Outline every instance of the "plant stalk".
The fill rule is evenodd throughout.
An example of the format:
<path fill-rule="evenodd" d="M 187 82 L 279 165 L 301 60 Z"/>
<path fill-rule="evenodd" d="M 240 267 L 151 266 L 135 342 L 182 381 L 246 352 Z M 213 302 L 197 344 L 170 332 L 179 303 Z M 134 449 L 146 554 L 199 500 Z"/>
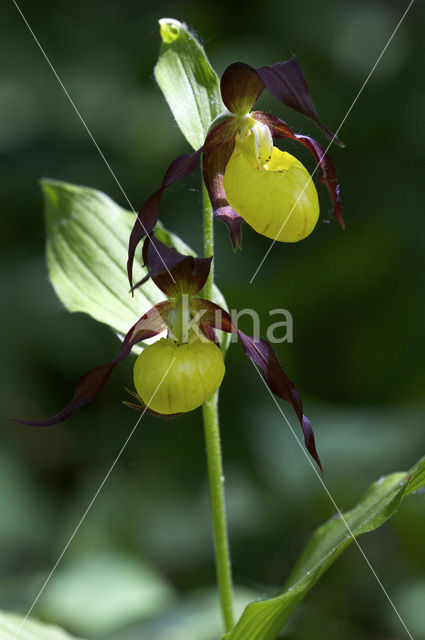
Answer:
<path fill-rule="evenodd" d="M 233 590 L 227 524 L 224 490 L 224 480 L 220 437 L 218 409 L 218 392 L 202 406 L 206 447 L 213 530 L 216 570 L 221 609 L 225 631 L 230 631 L 234 625 L 233 600 Z M 213 212 L 207 190 L 203 182 L 203 223 L 204 253 L 205 257 L 214 256 Z M 204 298 L 212 300 L 214 281 L 214 260 L 213 260 L 209 277 L 204 287 L 202 294 Z"/>

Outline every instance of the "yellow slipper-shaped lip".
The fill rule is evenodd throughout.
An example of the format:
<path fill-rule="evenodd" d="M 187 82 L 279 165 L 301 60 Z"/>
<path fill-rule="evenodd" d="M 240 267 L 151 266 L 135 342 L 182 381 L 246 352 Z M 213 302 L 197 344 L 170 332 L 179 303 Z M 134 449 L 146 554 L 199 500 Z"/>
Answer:
<path fill-rule="evenodd" d="M 262 166 L 257 163 L 249 161 L 239 145 L 236 145 L 225 171 L 223 184 L 229 204 L 253 229 L 262 235 L 281 242 L 297 242 L 305 238 L 313 231 L 319 216 L 319 203 L 316 188 L 307 170 L 294 156 L 273 146 L 271 159 Z"/>

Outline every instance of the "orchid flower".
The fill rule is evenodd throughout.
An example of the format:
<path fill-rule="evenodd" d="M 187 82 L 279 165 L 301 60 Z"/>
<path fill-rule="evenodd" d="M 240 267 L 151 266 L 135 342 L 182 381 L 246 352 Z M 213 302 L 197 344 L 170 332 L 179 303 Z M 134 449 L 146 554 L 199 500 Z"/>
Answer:
<path fill-rule="evenodd" d="M 144 314 L 127 333 L 114 359 L 89 371 L 78 380 L 71 400 L 62 411 L 51 418 L 43 421 L 18 420 L 23 423 L 38 426 L 50 426 L 64 421 L 80 408 L 93 400 L 105 385 L 117 363 L 128 357 L 136 344 L 167 331 L 166 337 L 146 346 L 135 362 L 133 374 L 137 403 L 125 402 L 128 406 L 159 416 L 170 418 L 199 407 L 219 389 L 225 372 L 224 360 L 215 329 L 239 336 L 245 354 L 257 367 L 271 391 L 292 405 L 302 428 L 306 447 L 321 469 L 321 463 L 315 447 L 314 434 L 309 420 L 304 414 L 301 399 L 295 386 L 283 371 L 276 355 L 268 342 L 245 334 L 236 327 L 229 313 L 218 305 L 198 296 L 208 277 L 212 259 L 186 256 L 160 242 L 153 235 L 144 239 L 143 255 L 148 274 L 134 288 L 139 287 L 150 277 L 167 298 Z"/>
<path fill-rule="evenodd" d="M 266 87 L 281 103 L 312 119 L 330 140 L 342 146 L 342 142 L 320 121 L 298 60 L 293 56 L 290 60 L 255 69 L 242 62 L 232 63 L 225 71 L 221 79 L 221 95 L 227 111 L 213 122 L 202 147 L 193 153 L 177 157 L 169 167 L 159 188 L 142 205 L 130 236 L 127 267 L 129 280 L 132 286 L 132 267 L 137 246 L 144 237 L 152 232 L 158 219 L 160 201 L 165 189 L 178 180 L 190 174 L 202 159 L 203 175 L 215 216 L 227 224 L 234 250 L 241 247 L 241 224 L 243 219 L 260 234 L 281 242 L 296 242 L 310 234 L 315 227 L 319 214 L 319 204 L 316 189 L 307 170 L 294 156 L 273 146 L 273 139 L 292 139 L 301 143 L 313 154 L 317 167 L 318 179 L 327 187 L 332 201 L 334 219 L 344 228 L 339 186 L 333 162 L 320 143 L 308 136 L 294 133 L 284 121 L 264 111 L 251 111 L 255 103 Z"/>

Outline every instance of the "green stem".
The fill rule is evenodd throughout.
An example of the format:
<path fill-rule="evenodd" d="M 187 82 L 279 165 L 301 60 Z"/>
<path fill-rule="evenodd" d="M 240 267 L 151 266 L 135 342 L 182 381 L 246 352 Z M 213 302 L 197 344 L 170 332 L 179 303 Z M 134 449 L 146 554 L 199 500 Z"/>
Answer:
<path fill-rule="evenodd" d="M 203 180 L 202 182 L 203 196 L 202 200 L 203 204 L 203 230 L 204 252 L 204 257 L 214 257 L 214 237 L 213 214 L 212 208 L 207 189 Z M 214 259 L 212 262 L 208 279 L 203 289 L 202 294 L 205 299 L 212 300 L 213 293 L 215 264 L 214 266 Z"/>
<path fill-rule="evenodd" d="M 221 608 L 224 623 L 225 631 L 230 631 L 234 625 L 233 602 L 233 590 L 226 514 L 224 491 L 224 480 L 218 416 L 218 392 L 202 406 L 206 447 L 214 541 L 216 569 Z M 214 256 L 213 214 L 208 194 L 204 183 L 203 185 L 203 214 L 204 256 Z M 214 280 L 214 264 L 213 262 L 208 280 L 204 287 L 202 295 L 208 299 L 212 299 Z"/>

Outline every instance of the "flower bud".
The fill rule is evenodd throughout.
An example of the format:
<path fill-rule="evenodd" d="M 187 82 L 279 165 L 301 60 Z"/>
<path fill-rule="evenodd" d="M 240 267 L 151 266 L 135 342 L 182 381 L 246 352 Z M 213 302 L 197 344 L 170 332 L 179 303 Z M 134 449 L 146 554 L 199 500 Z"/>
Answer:
<path fill-rule="evenodd" d="M 243 138 L 237 136 L 235 148 L 225 170 L 223 186 L 230 206 L 257 232 L 269 238 L 282 242 L 296 242 L 305 238 L 313 231 L 319 217 L 319 204 L 316 188 L 307 170 L 295 157 L 273 146 L 270 160 L 263 164 L 259 161 L 259 147 L 265 146 L 258 144 L 257 137 L 251 135 Z"/>
<path fill-rule="evenodd" d="M 137 359 L 134 368 L 134 384 L 137 392 L 143 401 L 151 410 L 163 414 L 172 414 L 190 411 L 202 405 L 219 387 L 224 376 L 225 368 L 222 354 L 220 350 L 213 342 L 197 340 L 190 343 L 179 345 L 169 338 L 163 338 L 144 349 Z"/>

